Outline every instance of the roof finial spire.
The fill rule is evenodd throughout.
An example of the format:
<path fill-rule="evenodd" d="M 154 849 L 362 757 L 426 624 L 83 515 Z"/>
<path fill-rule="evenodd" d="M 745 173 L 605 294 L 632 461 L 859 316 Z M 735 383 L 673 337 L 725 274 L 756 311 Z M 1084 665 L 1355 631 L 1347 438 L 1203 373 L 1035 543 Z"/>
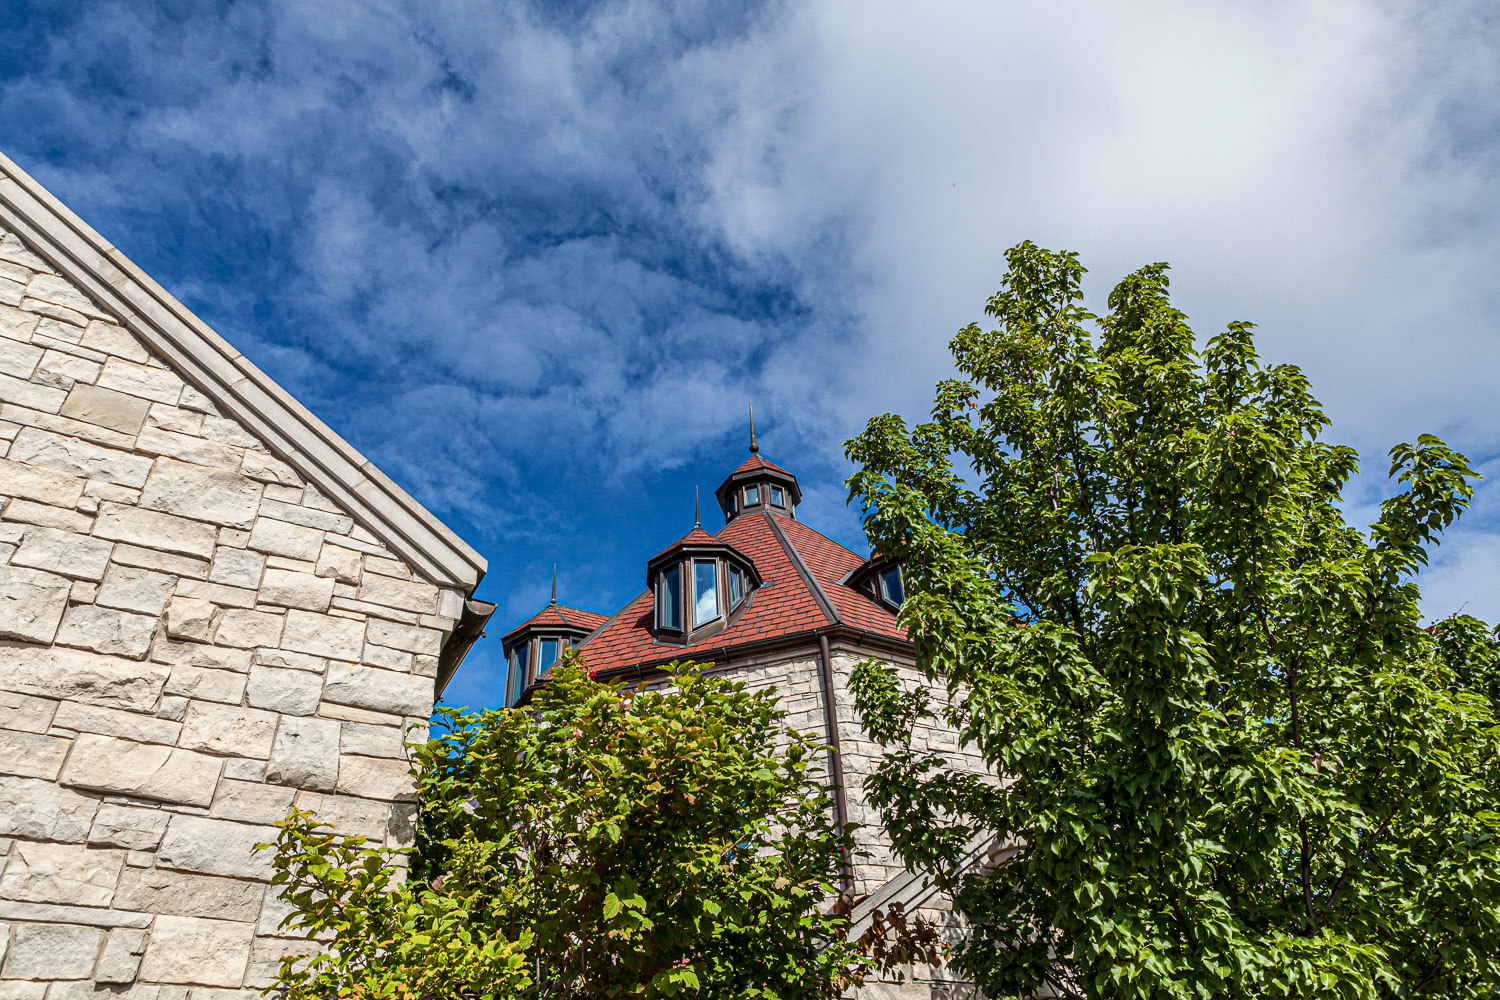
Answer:
<path fill-rule="evenodd" d="M 699 487 L 695 486 L 695 528 L 701 527 L 700 512 L 700 491 Z"/>
<path fill-rule="evenodd" d="M 553 569 L 551 596 L 551 605 L 556 605 L 557 578 L 557 568 L 555 563 Z"/>
<path fill-rule="evenodd" d="M 750 453 L 757 454 L 759 449 L 755 433 L 753 413 L 753 400 L 749 407 L 750 445 Z"/>

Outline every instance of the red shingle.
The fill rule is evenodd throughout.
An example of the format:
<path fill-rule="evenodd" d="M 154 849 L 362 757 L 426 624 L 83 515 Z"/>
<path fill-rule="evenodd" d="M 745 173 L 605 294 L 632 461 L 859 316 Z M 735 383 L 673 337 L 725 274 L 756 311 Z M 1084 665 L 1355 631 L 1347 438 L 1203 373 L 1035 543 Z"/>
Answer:
<path fill-rule="evenodd" d="M 649 591 L 640 594 L 579 650 L 592 670 L 605 671 L 679 658 L 692 659 L 695 651 L 715 650 L 814 630 L 833 624 L 805 583 L 772 526 L 772 517 L 826 596 L 838 618 L 850 626 L 905 641 L 906 637 L 887 607 L 837 582 L 865 561 L 855 553 L 797 521 L 758 511 L 737 516 L 714 537 L 698 529 L 673 546 L 689 541 L 728 544 L 753 561 L 764 582 L 731 627 L 699 643 L 685 647 L 655 642 L 652 633 L 653 596 Z"/>
<path fill-rule="evenodd" d="M 744 472 L 767 469 L 781 473 L 789 477 L 793 475 L 774 463 L 763 458 L 757 453 L 752 453 L 746 460 L 730 474 L 729 479 Z"/>
<path fill-rule="evenodd" d="M 569 627 L 591 631 L 607 620 L 607 616 L 562 605 L 549 604 L 540 611 L 505 634 L 505 639 L 521 630 L 533 625 L 549 625 Z"/>

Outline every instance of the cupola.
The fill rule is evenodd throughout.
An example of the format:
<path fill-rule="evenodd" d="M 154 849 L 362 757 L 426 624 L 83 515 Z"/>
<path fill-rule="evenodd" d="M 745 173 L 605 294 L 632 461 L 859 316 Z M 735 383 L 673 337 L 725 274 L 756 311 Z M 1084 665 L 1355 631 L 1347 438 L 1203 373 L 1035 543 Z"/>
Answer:
<path fill-rule="evenodd" d="M 762 582 L 752 561 L 737 549 L 703 530 L 695 517 L 695 525 L 689 533 L 650 560 L 647 567 L 647 585 L 654 597 L 652 628 L 657 641 L 670 644 L 691 644 L 712 636 L 727 627 L 750 602 L 754 591 Z"/>
<path fill-rule="evenodd" d="M 505 704 L 514 705 L 523 693 L 544 676 L 568 647 L 577 645 L 596 628 L 606 620 L 604 616 L 558 604 L 556 590 L 556 573 L 554 569 L 551 600 L 548 606 L 502 637 L 502 648 L 508 667 Z"/>
<path fill-rule="evenodd" d="M 795 519 L 796 505 L 801 501 L 801 493 L 795 476 L 760 456 L 755 433 L 752 409 L 750 417 L 750 457 L 731 473 L 715 493 L 728 523 L 742 513 L 760 510 Z"/>

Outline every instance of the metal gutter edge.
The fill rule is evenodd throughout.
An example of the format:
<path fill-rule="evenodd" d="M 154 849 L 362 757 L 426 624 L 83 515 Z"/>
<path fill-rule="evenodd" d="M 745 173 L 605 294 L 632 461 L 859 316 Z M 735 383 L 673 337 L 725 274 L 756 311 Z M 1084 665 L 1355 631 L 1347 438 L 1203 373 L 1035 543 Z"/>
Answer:
<path fill-rule="evenodd" d="M 833 789 L 836 823 L 841 834 L 848 827 L 848 811 L 840 745 L 839 724 L 834 685 L 834 674 L 827 634 L 819 634 L 819 648 L 820 672 L 823 688 L 825 725 L 828 731 L 830 779 Z M 845 895 L 852 900 L 854 893 L 854 879 L 850 854 L 846 849 L 843 853 L 841 881 Z"/>
<path fill-rule="evenodd" d="M 842 625 L 842 620 L 832 605 L 829 599 L 797 551 L 775 520 L 775 516 L 766 511 L 762 511 L 779 543 L 793 565 L 804 585 L 813 596 L 828 623 L 835 626 Z"/>
<path fill-rule="evenodd" d="M 441 698 L 444 690 L 474 644 L 485 635 L 485 627 L 498 606 L 493 603 L 470 599 L 464 602 L 461 618 L 441 650 L 436 679 L 436 697 Z"/>

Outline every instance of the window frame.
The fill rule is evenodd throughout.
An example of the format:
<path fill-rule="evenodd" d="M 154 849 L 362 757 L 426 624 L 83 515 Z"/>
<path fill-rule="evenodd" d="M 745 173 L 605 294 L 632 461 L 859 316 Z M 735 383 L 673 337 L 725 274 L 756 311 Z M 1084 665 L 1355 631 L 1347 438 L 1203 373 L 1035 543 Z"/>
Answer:
<path fill-rule="evenodd" d="M 721 588 L 721 576 L 720 567 L 726 560 L 715 557 L 690 557 L 683 562 L 692 566 L 691 606 L 692 610 L 690 632 L 710 624 L 724 617 L 724 603 Z M 713 575 L 711 588 L 714 602 L 714 614 L 699 621 L 698 617 L 699 587 L 698 566 L 711 566 Z"/>
<path fill-rule="evenodd" d="M 652 561 L 651 574 L 653 605 L 651 617 L 653 640 L 668 645 L 692 645 L 728 628 L 750 602 L 755 588 L 762 583 L 751 562 L 727 548 L 717 546 L 706 551 L 687 546 Z M 699 619 L 700 574 L 712 573 L 712 590 L 703 589 L 701 595 L 706 602 L 712 593 L 712 604 Z M 674 626 L 665 614 L 668 593 L 677 598 L 680 611 Z M 667 586 L 673 573 L 677 573 L 677 586 L 675 590 Z"/>
<path fill-rule="evenodd" d="M 678 561 L 663 569 L 659 574 L 656 592 L 656 625 L 659 630 L 687 633 L 683 626 L 684 616 L 684 603 L 682 591 L 682 563 Z M 663 598 L 670 590 L 676 590 L 675 599 L 676 623 L 665 621 L 667 606 Z M 674 574 L 678 577 L 676 587 L 670 587 L 670 581 Z"/>
<path fill-rule="evenodd" d="M 739 608 L 747 597 L 746 576 L 742 569 L 730 563 L 728 570 L 725 583 L 728 600 L 727 604 L 730 615 Z"/>
<path fill-rule="evenodd" d="M 520 683 L 517 693 L 517 697 L 531 683 L 530 670 L 530 659 L 529 655 L 531 641 L 529 636 L 525 641 L 517 645 L 512 651 L 513 668 L 520 679 Z"/>
<path fill-rule="evenodd" d="M 770 484 L 771 502 L 773 506 L 785 508 L 786 490 L 778 484 Z"/>
<path fill-rule="evenodd" d="M 538 636 L 535 640 L 537 644 L 537 674 L 539 678 L 545 676 L 550 667 L 556 663 L 561 655 L 561 646 L 560 637 L 554 636 Z M 553 645 L 554 649 L 553 655 L 548 659 L 546 648 L 548 644 Z"/>
<path fill-rule="evenodd" d="M 899 608 L 904 601 L 904 577 L 898 562 L 876 573 L 880 597 L 888 603 Z M 895 574 L 900 595 L 896 597 L 891 597 L 889 577 L 891 574 Z"/>

